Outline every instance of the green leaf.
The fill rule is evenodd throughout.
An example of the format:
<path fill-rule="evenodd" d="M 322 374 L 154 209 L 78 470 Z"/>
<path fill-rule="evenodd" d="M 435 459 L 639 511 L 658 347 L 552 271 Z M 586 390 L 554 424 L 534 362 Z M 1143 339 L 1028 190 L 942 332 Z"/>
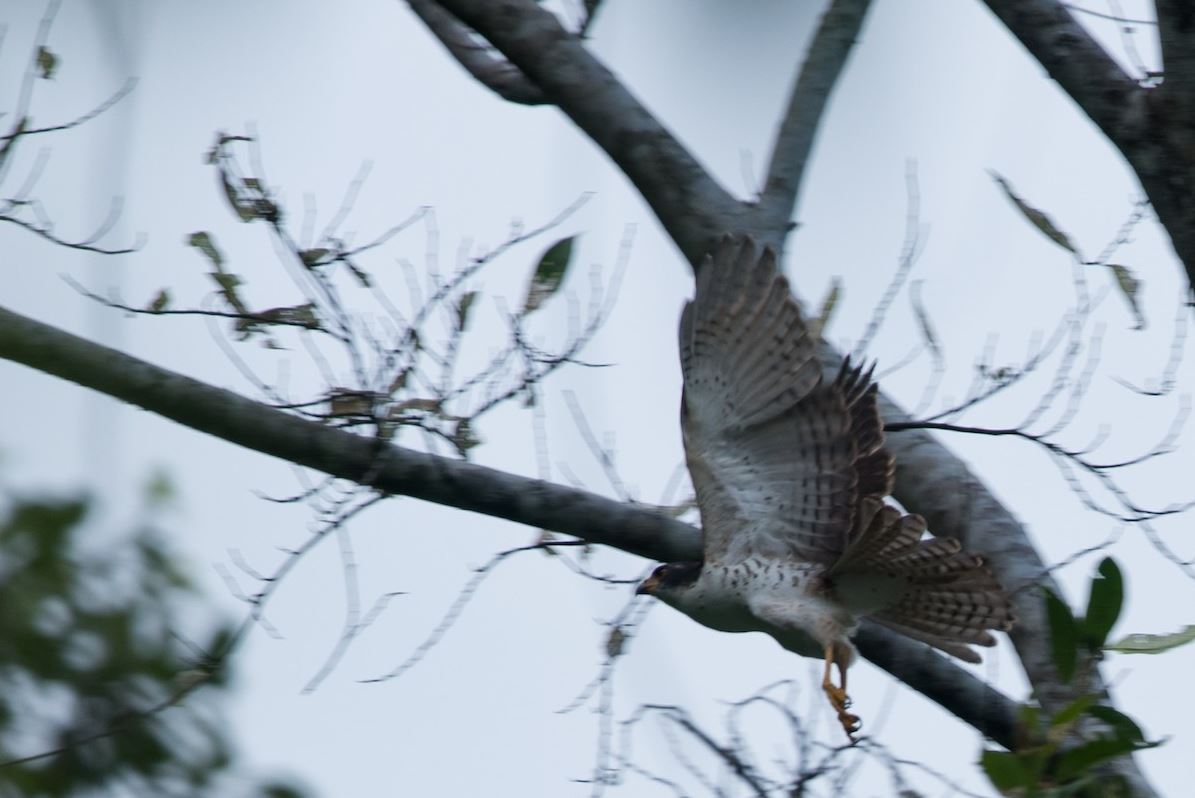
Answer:
<path fill-rule="evenodd" d="M 540 258 L 528 288 L 521 315 L 527 315 L 534 311 L 558 291 L 563 282 L 570 264 L 575 236 L 570 236 L 554 243 Z"/>
<path fill-rule="evenodd" d="M 253 201 L 247 199 L 243 200 L 240 192 L 230 179 L 227 173 L 222 167 L 219 172 L 224 193 L 229 205 L 243 222 L 248 222 L 259 217 L 258 209 Z"/>
<path fill-rule="evenodd" d="M 305 267 L 310 268 L 320 265 L 322 265 L 323 259 L 329 255 L 330 250 L 326 248 L 314 248 L 300 251 L 299 254 L 301 260 Z"/>
<path fill-rule="evenodd" d="M 171 301 L 171 296 L 168 289 L 162 288 L 156 294 L 147 307 L 147 309 L 153 312 L 160 312 L 167 309 Z"/>
<path fill-rule="evenodd" d="M 188 245 L 199 249 L 211 262 L 218 269 L 222 268 L 225 259 L 215 245 L 209 233 L 205 231 L 200 231 L 191 234 L 187 240 Z"/>
<path fill-rule="evenodd" d="M 1047 616 L 1051 634 L 1052 659 L 1062 681 L 1069 681 L 1073 676 L 1077 660 L 1078 640 L 1077 624 L 1065 602 L 1047 588 L 1045 591 Z"/>
<path fill-rule="evenodd" d="M 1141 330 L 1145 328 L 1146 324 L 1144 315 L 1139 303 L 1137 295 L 1142 283 L 1137 279 L 1127 267 L 1119 264 L 1108 264 L 1108 268 L 1113 272 L 1117 286 L 1129 305 L 1136 322 L 1134 329 Z"/>
<path fill-rule="evenodd" d="M 1093 766 L 1113 758 L 1127 754 L 1141 747 L 1128 740 L 1112 738 L 1101 738 L 1081 744 L 1060 754 L 1052 773 L 1057 781 L 1064 782 L 1071 780 L 1090 770 Z"/>
<path fill-rule="evenodd" d="M 58 57 L 48 48 L 44 46 L 40 46 L 37 51 L 36 60 L 39 72 L 39 76 L 43 79 L 52 79 L 59 63 Z"/>
<path fill-rule="evenodd" d="M 477 296 L 478 291 L 471 291 L 463 293 L 456 304 L 456 322 L 458 330 L 463 331 L 467 328 L 470 310 Z"/>
<path fill-rule="evenodd" d="M 990 169 L 989 173 L 1002 190 L 1006 196 L 1017 208 L 1026 219 L 1045 235 L 1057 244 L 1068 251 L 1077 254 L 1077 250 L 1067 235 L 1056 227 L 1052 221 L 1045 213 L 1030 205 L 1017 195 L 1009 182 L 1002 175 Z"/>
<path fill-rule="evenodd" d="M 223 291 L 228 292 L 232 291 L 242 284 L 242 279 L 236 274 L 221 272 L 211 274 L 213 278 Z"/>
<path fill-rule="evenodd" d="M 200 231 L 191 234 L 186 240 L 189 245 L 201 251 L 213 265 L 214 269 L 209 275 L 219 287 L 219 292 L 234 311 L 245 316 L 253 315 L 248 306 L 236 290 L 243 282 L 240 276 L 224 270 L 224 257 L 215 244 L 210 234 L 205 231 Z M 254 322 L 244 319 L 237 320 L 236 328 L 243 339 L 253 332 L 256 326 Z"/>
<path fill-rule="evenodd" d="M 1006 791 L 1021 787 L 1031 787 L 1036 780 L 1033 773 L 1028 770 L 1018 755 L 1010 752 L 991 750 L 983 750 L 980 763 L 985 773 L 998 790 Z"/>
<path fill-rule="evenodd" d="M 1123 602 L 1123 578 L 1120 570 L 1112 558 L 1105 558 L 1098 567 L 1098 575 L 1092 580 L 1086 614 L 1082 624 L 1082 636 L 1086 645 L 1094 651 L 1102 648 L 1110 631 L 1119 617 Z"/>
<path fill-rule="evenodd" d="M 1145 738 L 1143 732 L 1135 721 L 1123 713 L 1111 707 L 1102 705 L 1097 705 L 1088 708 L 1088 714 L 1105 722 L 1111 727 L 1118 738 L 1137 743 L 1145 743 Z"/>
<path fill-rule="evenodd" d="M 1035 704 L 1028 703 L 1020 705 L 1018 712 L 1021 724 L 1033 734 L 1037 734 L 1040 728 L 1040 723 L 1042 712 L 1041 707 Z"/>
<path fill-rule="evenodd" d="M 313 303 L 309 303 L 296 306 L 274 308 L 262 311 L 259 315 L 264 319 L 264 323 L 276 322 L 291 325 L 298 325 L 308 329 L 317 330 L 322 328 Z"/>
<path fill-rule="evenodd" d="M 1096 694 L 1086 694 L 1077 698 L 1053 716 L 1050 721 L 1050 727 L 1055 728 L 1066 726 L 1074 722 L 1080 715 L 1089 710 L 1098 699 Z"/>
<path fill-rule="evenodd" d="M 1131 634 L 1124 637 L 1115 643 L 1105 646 L 1106 650 L 1124 653 L 1157 654 L 1186 644 L 1195 641 L 1195 624 L 1191 624 L 1176 633 L 1158 635 L 1150 634 Z"/>
<path fill-rule="evenodd" d="M 155 468 L 146 483 L 145 489 L 146 497 L 150 505 L 154 507 L 160 507 L 173 501 L 176 495 L 175 487 L 168 473 L 160 468 Z"/>

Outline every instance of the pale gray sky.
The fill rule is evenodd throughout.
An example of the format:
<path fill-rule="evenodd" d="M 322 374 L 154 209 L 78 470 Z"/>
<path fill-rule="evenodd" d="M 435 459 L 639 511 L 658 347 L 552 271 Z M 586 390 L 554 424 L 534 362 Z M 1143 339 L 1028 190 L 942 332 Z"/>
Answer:
<path fill-rule="evenodd" d="M 643 500 L 656 502 L 680 460 L 675 323 L 691 284 L 688 268 L 627 182 L 559 112 L 506 105 L 464 75 L 400 2 L 74 0 L 64 5 L 50 42 L 63 61 L 55 81 L 41 84 L 33 111 L 39 123 L 72 118 L 136 75 L 134 95 L 102 118 L 57 139 L 38 193 L 64 236 L 87 233 L 115 195 L 126 200 L 115 242 L 146 233 L 146 246 L 131 258 L 107 259 L 54 249 L 14 229 L 0 229 L 7 307 L 215 384 L 254 394 L 199 320 L 126 318 L 80 298 L 60 274 L 140 304 L 167 285 L 180 305 L 197 305 L 210 290 L 206 263 L 182 241 L 195 230 L 210 230 L 262 307 L 296 300 L 264 228 L 234 220 L 203 157 L 218 130 L 260 135 L 267 176 L 297 217 L 310 194 L 324 222 L 364 160 L 374 167 L 348 225 L 363 241 L 426 204 L 435 208 L 441 268 L 452 269 L 462 241 L 496 245 L 514 217 L 536 225 L 590 190 L 595 198 L 561 229 L 585 234 L 568 289 L 584 301 L 592 263 L 611 273 L 627 224 L 637 229 L 619 304 L 585 357 L 612 367 L 567 373 L 548 383 L 546 413 L 551 460 L 566 463 L 592 490 L 609 490 L 561 400 L 562 389 L 576 390 L 593 429 L 614 440 L 621 475 Z M 393 500 L 363 516 L 352 531 L 365 602 L 386 591 L 405 590 L 314 695 L 299 694 L 340 633 L 344 600 L 339 553 L 331 540 L 296 570 L 268 614 L 285 639 L 256 634 L 242 653 L 233 725 L 254 767 L 295 772 L 323 795 L 583 795 L 593 765 L 599 718 L 587 710 L 556 715 L 598 671 L 606 620 L 625 604 L 629 590 L 594 586 L 537 553 L 503 564 L 440 647 L 400 680 L 366 686 L 356 681 L 387 671 L 423 639 L 475 567 L 499 549 L 529 541 L 535 530 L 409 500 Z M 998 333 L 997 362 L 1016 363 L 1035 332 L 1049 332 L 1074 301 L 1069 257 L 1021 220 L 985 172 L 995 168 L 1093 255 L 1116 234 L 1138 194 L 1134 178 L 1109 145 L 979 3 L 878 0 L 826 116 L 801 199 L 786 267 L 801 298 L 816 303 L 838 275 L 846 292 L 828 335 L 846 347 L 857 339 L 894 269 L 905 233 L 907 159 L 918 163 L 924 252 L 914 270 L 950 366 L 934 408 L 964 395 L 978 351 Z M 235 550 L 263 571 L 305 536 L 311 517 L 304 507 L 267 504 L 253 494 L 296 491 L 292 468 L 20 367 L 0 362 L 6 412 L 0 435 L 6 481 L 24 486 L 92 486 L 120 519 L 152 468 L 167 469 L 184 497 L 173 525 L 193 567 L 230 614 L 243 611 L 214 571 Z M 591 46 L 728 188 L 746 195 L 765 167 L 771 131 L 821 4 L 608 0 Z M 840 743 L 813 679 L 816 664 L 794 658 L 764 637 L 717 635 L 662 607 L 653 609 L 615 676 L 617 720 L 642 703 L 680 703 L 719 733 L 725 704 L 773 681 L 793 678 L 825 741 Z M 1178 398 L 1136 398 L 1111 378 L 1141 383 L 1162 371 L 1182 281 L 1164 235 L 1151 218 L 1119 256 L 1141 278 L 1148 329 L 1136 332 L 1121 297 L 1110 292 L 1091 321 L 1104 327 L 1101 359 L 1081 414 L 1061 441 L 1079 447 L 1108 424 L 1107 461 L 1139 454 L 1164 433 Z M 1022 441 L 947 438 L 1026 524 L 1051 563 L 1108 537 L 1116 523 L 1084 510 L 1045 455 Z M 975 767 L 980 736 L 865 663 L 852 674 L 855 704 L 894 755 L 927 763 L 976 793 L 991 793 Z M 1187 778 L 1195 698 L 1184 688 L 1195 648 L 1157 657 L 1108 659 L 1117 698 L 1164 747 L 1140 756 L 1146 772 L 1164 793 L 1180 794 Z M 1188 622 L 1195 585 L 1129 527 L 1113 551 L 1128 572 L 1128 606 L 1117 632 L 1172 630 Z M 531 416 L 513 407 L 484 423 L 478 462 L 535 475 Z M 1145 465 L 1123 481 L 1145 505 L 1189 500 L 1190 451 Z M 532 262 L 550 238 L 517 248 L 484 276 L 481 324 L 496 324 L 495 295 L 518 303 Z M 282 374 L 295 395 L 320 380 L 303 349 L 274 353 L 253 345 L 243 353 L 264 378 Z M 0 75 L 19 74 L 44 3 L 9 4 Z M 883 369 L 902 360 L 919 338 L 903 292 L 871 350 Z M 406 290 L 397 259 L 423 263 L 426 240 L 417 226 L 366 262 L 398 298 Z M 1045 382 L 1037 379 L 965 417 L 968 423 L 1005 427 L 1034 405 Z M 1025 683 L 1005 641 L 975 670 L 1019 699 Z M 681 772 L 657 726 L 640 727 L 635 761 L 675 776 Z M 884 379 L 885 391 L 915 405 L 930 373 L 925 357 Z M 779 728 L 759 717 L 749 735 L 760 762 L 790 754 Z M 536 320 L 548 341 L 565 328 L 567 304 L 561 297 Z M 869 765 L 853 784 L 852 794 L 888 794 L 886 773 Z M 1060 575 L 1081 602 L 1095 559 L 1086 558 Z M 1182 515 L 1157 527 L 1182 556 L 1192 553 Z M 602 552 L 600 567 L 633 577 L 646 563 Z M 618 796 L 668 793 L 630 775 Z M 1147 64 L 1157 60 L 1149 30 L 1134 38 Z M 465 360 L 478 363 L 488 354 L 482 334 Z M 1093 294 L 1112 284 L 1106 272 L 1092 272 Z M 949 791 L 911 773 L 930 795 Z M 1094 27 L 1119 49 L 1115 29 Z"/>

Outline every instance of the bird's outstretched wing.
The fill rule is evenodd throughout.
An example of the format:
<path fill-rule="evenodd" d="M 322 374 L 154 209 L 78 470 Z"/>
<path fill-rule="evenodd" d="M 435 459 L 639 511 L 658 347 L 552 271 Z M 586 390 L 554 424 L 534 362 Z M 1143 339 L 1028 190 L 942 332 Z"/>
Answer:
<path fill-rule="evenodd" d="M 847 548 L 860 498 L 890 493 L 893 469 L 891 457 L 882 448 L 883 436 L 870 375 L 846 364 L 835 381 L 825 382 L 812 339 L 784 277 L 777 272 L 774 251 L 766 248 L 758 258 L 751 238 L 725 236 L 698 269 L 696 294 L 683 311 L 680 327 L 680 349 L 683 375 L 682 422 L 687 459 L 702 516 L 705 558 L 716 561 L 734 561 L 751 554 L 833 564 Z"/>

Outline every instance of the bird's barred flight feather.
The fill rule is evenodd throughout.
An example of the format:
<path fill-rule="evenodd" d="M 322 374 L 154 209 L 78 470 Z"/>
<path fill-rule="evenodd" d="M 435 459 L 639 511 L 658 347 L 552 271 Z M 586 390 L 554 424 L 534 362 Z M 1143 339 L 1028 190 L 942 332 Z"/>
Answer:
<path fill-rule="evenodd" d="M 924 520 L 884 504 L 894 482 L 894 460 L 884 448 L 884 434 L 871 370 L 845 362 L 835 379 L 825 381 L 812 337 L 769 248 L 757 257 L 751 238 L 725 236 L 698 269 L 695 297 L 683 309 L 678 339 L 684 380 L 681 417 L 687 459 L 702 519 L 704 562 L 663 567 L 643 587 L 699 619 L 719 618 L 725 628 L 754 628 L 743 620 L 726 621 L 739 611 L 782 641 L 814 639 L 841 668 L 850 662 L 838 654 L 859 614 L 964 660 L 979 661 L 970 645 L 993 645 L 989 630 L 1008 629 L 1014 620 L 1005 591 L 977 556 L 964 553 L 953 538 L 927 537 Z M 788 597 L 758 575 L 792 573 Z M 880 598 L 852 595 L 874 589 Z M 806 653 L 812 647 L 789 645 Z"/>

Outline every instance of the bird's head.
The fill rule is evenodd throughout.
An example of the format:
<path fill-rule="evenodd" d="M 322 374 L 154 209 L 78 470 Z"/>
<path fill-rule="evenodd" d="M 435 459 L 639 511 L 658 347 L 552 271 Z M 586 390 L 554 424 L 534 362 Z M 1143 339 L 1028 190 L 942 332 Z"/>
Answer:
<path fill-rule="evenodd" d="M 650 595 L 671 604 L 679 598 L 696 583 L 703 565 L 701 561 L 667 563 L 658 566 L 636 589 L 637 595 Z"/>

